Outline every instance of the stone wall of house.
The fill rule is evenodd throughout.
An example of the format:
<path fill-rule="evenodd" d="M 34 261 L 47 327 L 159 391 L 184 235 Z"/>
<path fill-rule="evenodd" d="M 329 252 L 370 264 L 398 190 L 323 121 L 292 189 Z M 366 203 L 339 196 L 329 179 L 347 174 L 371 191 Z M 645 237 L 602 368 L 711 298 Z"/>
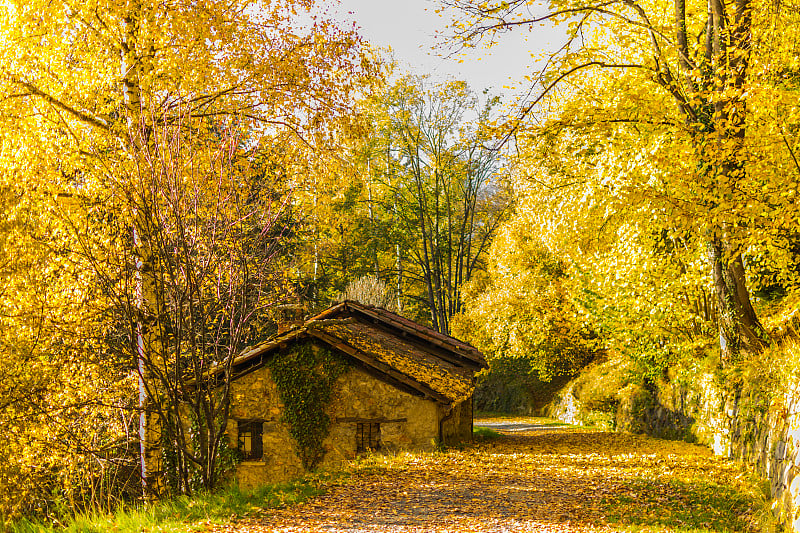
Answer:
<path fill-rule="evenodd" d="M 253 461 L 243 461 L 237 465 L 236 476 L 240 486 L 251 488 L 272 481 L 282 481 L 296 477 L 305 471 L 296 452 L 295 443 L 289 432 L 289 426 L 281 421 L 283 407 L 276 384 L 272 379 L 270 370 L 266 367 L 261 367 L 231 382 L 231 406 L 227 429 L 230 447 L 236 450 L 238 439 L 238 420 L 262 420 L 262 443 L 263 455 L 261 460 Z"/>
<path fill-rule="evenodd" d="M 450 446 L 471 441 L 472 437 L 473 407 L 472 396 L 466 400 L 457 404 L 453 409 L 452 413 L 441 412 L 442 422 L 442 435 L 443 443 Z"/>
<path fill-rule="evenodd" d="M 355 368 L 337 378 L 329 411 L 332 423 L 329 433 L 323 444 L 327 452 L 320 466 L 324 468 L 336 468 L 356 456 L 356 430 L 359 423 L 379 423 L 381 449 L 390 452 L 411 449 L 424 451 L 434 449 L 438 436 L 438 407 L 436 403 L 403 392 Z M 241 486 L 252 487 L 266 483 L 286 480 L 302 474 L 304 470 L 288 427 L 281 419 L 283 405 L 269 369 L 263 366 L 239 378 L 232 383 L 231 410 L 227 428 L 230 446 L 236 449 L 238 438 L 238 420 L 263 420 L 263 455 L 261 460 L 241 462 L 237 467 L 236 478 Z"/>
<path fill-rule="evenodd" d="M 425 451 L 434 449 L 438 436 L 438 408 L 436 403 L 403 392 L 357 369 L 353 369 L 338 379 L 329 411 L 333 424 L 324 445 L 327 451 L 322 467 L 335 467 L 356 456 L 356 430 L 359 423 L 380 423 L 381 450 L 389 453 L 411 449 Z"/>

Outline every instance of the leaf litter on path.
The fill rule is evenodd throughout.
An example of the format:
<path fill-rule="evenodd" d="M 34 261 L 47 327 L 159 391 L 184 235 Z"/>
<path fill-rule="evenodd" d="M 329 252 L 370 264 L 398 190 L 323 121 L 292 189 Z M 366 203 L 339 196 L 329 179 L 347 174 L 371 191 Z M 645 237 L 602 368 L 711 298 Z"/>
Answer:
<path fill-rule="evenodd" d="M 534 419 L 503 420 L 502 426 L 489 423 L 502 435 L 496 439 L 479 442 L 460 450 L 387 456 L 375 455 L 354 464 L 350 476 L 329 485 L 325 494 L 303 504 L 218 527 L 214 531 L 235 533 L 272 531 L 350 533 L 372 531 L 392 533 L 485 531 L 490 532 L 524 532 L 699 531 L 756 531 L 752 518 L 756 506 L 755 497 L 746 490 L 747 481 L 736 464 L 714 457 L 708 449 L 678 441 L 664 441 L 643 436 L 537 424 Z"/>

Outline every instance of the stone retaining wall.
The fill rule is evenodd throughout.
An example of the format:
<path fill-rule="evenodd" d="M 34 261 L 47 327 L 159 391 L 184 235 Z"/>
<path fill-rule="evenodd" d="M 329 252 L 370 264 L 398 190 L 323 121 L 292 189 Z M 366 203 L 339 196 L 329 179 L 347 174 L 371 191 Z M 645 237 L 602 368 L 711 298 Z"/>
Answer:
<path fill-rule="evenodd" d="M 671 427 L 683 432 L 711 448 L 715 454 L 735 459 L 751 465 L 754 472 L 769 480 L 774 513 L 780 522 L 792 530 L 800 533 L 800 442 L 800 384 L 795 384 L 769 397 L 759 390 L 759 382 L 746 382 L 739 388 L 727 392 L 720 387 L 712 374 L 700 374 L 687 385 L 664 384 L 658 389 L 653 407 L 646 414 L 648 429 L 657 434 L 657 429 Z"/>
<path fill-rule="evenodd" d="M 769 480 L 773 502 L 772 508 L 777 518 L 790 530 L 800 533 L 800 383 L 795 383 L 769 398 L 759 391 L 759 382 L 746 382 L 736 390 L 726 392 L 712 373 L 687 374 L 683 376 L 672 375 L 670 380 L 660 384 L 654 392 L 637 385 L 628 385 L 617 393 L 615 412 L 607 413 L 617 430 L 645 433 L 664 438 L 680 438 L 709 446 L 715 454 L 739 460 L 752 466 L 753 471 Z M 603 415 L 584 408 L 573 392 L 571 381 L 556 397 L 544 414 L 572 424 L 587 425 Z"/>

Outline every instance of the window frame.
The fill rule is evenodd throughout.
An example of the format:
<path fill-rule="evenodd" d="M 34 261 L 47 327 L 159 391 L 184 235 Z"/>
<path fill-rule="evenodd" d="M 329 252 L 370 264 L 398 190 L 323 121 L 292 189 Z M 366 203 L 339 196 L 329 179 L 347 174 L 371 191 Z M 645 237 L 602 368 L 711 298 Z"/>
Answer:
<path fill-rule="evenodd" d="M 356 454 L 371 452 L 369 451 L 379 451 L 381 448 L 381 441 L 380 437 L 381 431 L 380 426 L 380 422 L 358 422 L 356 425 Z"/>
<path fill-rule="evenodd" d="M 249 419 L 247 420 L 237 420 L 237 449 L 242 456 L 242 461 L 260 461 L 263 457 L 263 420 Z M 246 450 L 245 438 L 250 438 L 250 451 Z"/>

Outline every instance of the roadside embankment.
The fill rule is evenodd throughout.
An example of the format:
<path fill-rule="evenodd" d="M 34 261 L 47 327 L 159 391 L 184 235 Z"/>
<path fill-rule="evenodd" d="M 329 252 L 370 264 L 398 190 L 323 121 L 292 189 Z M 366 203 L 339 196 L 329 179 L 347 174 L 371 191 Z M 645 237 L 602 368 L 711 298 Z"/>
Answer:
<path fill-rule="evenodd" d="M 631 380 L 623 362 L 608 361 L 588 368 L 559 392 L 543 414 L 572 424 L 605 426 L 616 430 L 695 442 L 708 446 L 717 455 L 739 460 L 751 465 L 753 471 L 769 481 L 773 512 L 782 524 L 794 531 L 800 531 L 800 371 L 800 347 L 793 344 L 768 351 L 757 358 L 725 369 L 701 361 L 672 368 L 658 383 L 646 385 Z"/>

